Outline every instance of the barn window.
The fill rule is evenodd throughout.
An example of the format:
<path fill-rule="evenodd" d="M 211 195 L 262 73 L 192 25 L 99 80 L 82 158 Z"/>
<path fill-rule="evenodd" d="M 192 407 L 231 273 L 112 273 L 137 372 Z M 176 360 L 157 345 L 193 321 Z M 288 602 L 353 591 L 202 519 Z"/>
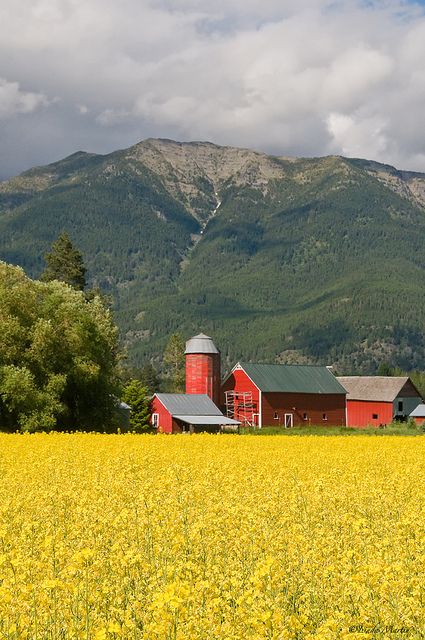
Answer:
<path fill-rule="evenodd" d="M 152 425 L 154 428 L 158 428 L 159 424 L 159 414 L 157 413 L 153 413 L 152 416 Z"/>
<path fill-rule="evenodd" d="M 372 419 L 376 419 L 374 420 L 378 419 L 378 414 L 374 413 L 373 415 L 372 413 Z"/>
<path fill-rule="evenodd" d="M 276 411 L 274 414 L 274 419 L 277 420 L 278 418 L 278 414 Z"/>
<path fill-rule="evenodd" d="M 308 418 L 307 413 L 304 413 L 303 416 L 303 420 L 306 421 L 307 421 Z"/>
<path fill-rule="evenodd" d="M 403 401 L 398 401 L 398 411 L 401 412 L 403 411 Z"/>
<path fill-rule="evenodd" d="M 322 419 L 323 421 L 327 421 L 328 420 L 327 415 L 328 414 L 324 413 L 322 415 Z"/>

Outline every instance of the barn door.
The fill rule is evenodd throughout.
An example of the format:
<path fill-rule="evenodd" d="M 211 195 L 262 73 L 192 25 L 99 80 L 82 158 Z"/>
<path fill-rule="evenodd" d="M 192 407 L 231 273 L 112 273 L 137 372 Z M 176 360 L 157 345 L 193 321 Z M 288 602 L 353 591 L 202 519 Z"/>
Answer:
<path fill-rule="evenodd" d="M 291 413 L 285 413 L 284 416 L 284 420 L 285 428 L 292 428 L 293 426 L 293 414 Z"/>

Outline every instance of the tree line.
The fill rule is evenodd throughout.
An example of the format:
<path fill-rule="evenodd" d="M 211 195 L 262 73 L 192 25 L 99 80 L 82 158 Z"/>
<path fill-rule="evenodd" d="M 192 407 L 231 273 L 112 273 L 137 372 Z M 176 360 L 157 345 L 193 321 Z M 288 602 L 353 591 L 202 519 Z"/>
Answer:
<path fill-rule="evenodd" d="M 119 333 L 113 318 L 110 299 L 98 289 L 87 287 L 86 270 L 82 255 L 74 246 L 68 234 L 62 233 L 45 256 L 46 267 L 38 280 L 29 279 L 21 268 L 0 262 L 0 429 L 29 431 L 46 430 L 89 430 L 112 431 L 128 428 L 137 432 L 150 430 L 150 400 L 155 391 L 185 392 L 184 341 L 181 333 L 172 333 L 163 355 L 161 368 L 157 370 L 149 359 L 138 368 L 131 365 L 120 347 Z M 421 393 L 425 395 L 425 374 L 419 370 L 408 373 Z M 378 370 L 378 375 L 406 375 L 405 370 L 383 363 Z M 321 343 L 318 325 L 311 337 L 311 348 L 318 349 Z M 132 407 L 130 418 L 122 411 L 120 400 Z M 249 326 L 245 330 L 245 340 L 250 341 Z M 406 338 L 402 330 L 399 337 L 400 345 Z M 344 326 L 340 326 L 340 334 L 344 337 Z M 295 331 L 294 342 L 298 339 Z"/>
<path fill-rule="evenodd" d="M 81 253 L 73 245 L 68 233 L 62 233 L 45 256 L 46 266 L 39 280 L 31 280 L 21 268 L 0 261 L 0 428 L 8 431 L 85 430 L 114 431 L 121 426 L 139 432 L 150 429 L 150 402 L 152 394 L 162 388 L 168 391 L 184 391 L 184 343 L 180 334 L 172 334 L 164 354 L 164 365 L 161 377 L 149 361 L 138 370 L 129 366 L 119 346 L 119 333 L 114 321 L 109 301 L 99 290 L 87 288 L 86 270 Z M 121 399 L 132 408 L 129 424 L 123 419 L 120 403 Z"/>

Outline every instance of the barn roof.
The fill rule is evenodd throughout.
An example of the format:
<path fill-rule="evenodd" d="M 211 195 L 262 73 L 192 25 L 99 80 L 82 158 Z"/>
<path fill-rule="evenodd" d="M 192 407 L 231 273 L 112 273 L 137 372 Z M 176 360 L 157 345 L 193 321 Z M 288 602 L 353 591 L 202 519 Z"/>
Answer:
<path fill-rule="evenodd" d="M 238 366 L 242 368 L 261 391 L 266 392 L 279 392 L 296 393 L 319 394 L 345 394 L 346 392 L 344 388 L 326 366 L 300 365 L 266 364 L 239 363 Z"/>
<path fill-rule="evenodd" d="M 424 403 L 420 403 L 410 414 L 410 417 L 425 417 L 425 405 Z"/>
<path fill-rule="evenodd" d="M 173 416 L 179 415 L 192 416 L 221 416 L 223 415 L 219 408 L 214 403 L 208 395 L 204 394 L 179 394 L 157 393 L 156 396 L 159 400 L 169 412 Z"/>
<path fill-rule="evenodd" d="M 393 402 L 401 393 L 406 384 L 415 390 L 415 388 L 409 377 L 405 376 L 400 377 L 392 376 L 346 376 L 342 377 L 338 377 L 339 382 L 347 389 L 347 400 L 379 401 L 384 402 Z"/>

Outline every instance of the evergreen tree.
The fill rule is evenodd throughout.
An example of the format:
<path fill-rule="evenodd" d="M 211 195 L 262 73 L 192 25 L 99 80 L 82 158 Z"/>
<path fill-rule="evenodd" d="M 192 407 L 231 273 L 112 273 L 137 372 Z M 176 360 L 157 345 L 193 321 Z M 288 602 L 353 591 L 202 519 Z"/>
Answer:
<path fill-rule="evenodd" d="M 151 394 L 160 391 L 161 383 L 160 377 L 157 371 L 150 362 L 146 362 L 141 368 L 121 363 L 120 378 L 124 386 L 130 381 L 134 379 L 140 381 L 144 387 L 148 389 Z"/>
<path fill-rule="evenodd" d="M 151 410 L 150 405 L 151 397 L 148 388 L 143 386 L 142 382 L 136 379 L 132 379 L 127 383 L 122 392 L 121 397 L 131 408 L 130 421 L 130 426 L 131 430 L 141 433 L 145 432 L 151 429 L 151 425 L 150 421 L 151 417 Z"/>
<path fill-rule="evenodd" d="M 40 279 L 46 281 L 58 280 L 67 283 L 77 290 L 84 290 L 86 283 L 85 275 L 86 271 L 81 253 L 74 247 L 68 234 L 64 231 L 53 244 L 50 252 L 45 255 L 47 265 Z"/>
<path fill-rule="evenodd" d="M 180 333 L 173 333 L 170 338 L 165 349 L 163 359 L 165 367 L 168 391 L 176 393 L 183 393 L 185 385 L 185 357 L 184 353 L 185 349 L 185 343 Z"/>
<path fill-rule="evenodd" d="M 142 384 L 152 393 L 158 392 L 160 389 L 160 382 L 158 374 L 152 364 L 148 362 L 141 369 L 139 378 Z"/>
<path fill-rule="evenodd" d="M 381 362 L 378 368 L 377 373 L 378 376 L 392 376 L 394 375 L 393 371 L 394 371 L 393 367 L 387 362 Z"/>

